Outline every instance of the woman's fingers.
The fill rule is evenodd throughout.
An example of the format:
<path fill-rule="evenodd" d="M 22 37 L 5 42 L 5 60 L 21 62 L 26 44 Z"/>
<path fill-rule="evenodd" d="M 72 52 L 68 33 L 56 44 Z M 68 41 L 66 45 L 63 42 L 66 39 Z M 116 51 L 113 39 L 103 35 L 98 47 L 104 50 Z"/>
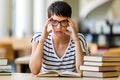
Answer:
<path fill-rule="evenodd" d="M 71 32 L 68 30 L 66 30 L 66 34 L 71 35 Z"/>
<path fill-rule="evenodd" d="M 71 18 L 68 18 L 69 24 L 70 27 L 72 32 L 76 32 L 76 28 L 75 23 Z"/>
<path fill-rule="evenodd" d="M 68 18 L 69 24 L 72 28 L 74 25 L 74 23 L 72 19 L 70 18 Z"/>

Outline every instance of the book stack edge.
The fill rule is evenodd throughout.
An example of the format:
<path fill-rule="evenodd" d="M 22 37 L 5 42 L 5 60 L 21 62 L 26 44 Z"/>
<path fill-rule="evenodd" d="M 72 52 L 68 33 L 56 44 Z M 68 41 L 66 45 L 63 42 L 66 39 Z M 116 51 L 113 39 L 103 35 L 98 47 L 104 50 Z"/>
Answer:
<path fill-rule="evenodd" d="M 11 65 L 8 65 L 8 59 L 6 58 L 0 58 L 0 76 L 4 76 L 11 75 L 11 71 L 9 71 L 13 68 L 12 67 Z"/>
<path fill-rule="evenodd" d="M 104 78 L 107 77 L 116 77 L 120 75 L 119 72 L 120 74 L 120 56 L 84 56 L 84 60 L 83 65 L 80 66 L 80 70 L 83 70 L 83 76 L 90 77 L 100 77 Z"/>

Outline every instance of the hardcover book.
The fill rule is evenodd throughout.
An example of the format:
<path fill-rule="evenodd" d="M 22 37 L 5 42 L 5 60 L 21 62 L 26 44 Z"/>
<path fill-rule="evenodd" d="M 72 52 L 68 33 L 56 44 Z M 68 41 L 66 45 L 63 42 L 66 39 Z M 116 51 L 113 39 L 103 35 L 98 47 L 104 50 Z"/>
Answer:
<path fill-rule="evenodd" d="M 90 77 L 99 77 L 103 78 L 108 77 L 118 77 L 119 75 L 120 74 L 116 71 L 112 72 L 101 72 L 89 71 L 83 71 L 83 76 Z"/>
<path fill-rule="evenodd" d="M 4 58 L 0 58 L 0 65 L 7 65 L 8 59 Z"/>
<path fill-rule="evenodd" d="M 120 62 L 113 62 L 109 61 L 107 62 L 96 62 L 90 61 L 92 62 L 88 61 L 84 61 L 83 65 L 84 63 L 84 65 L 95 66 L 119 66 L 120 64 Z"/>
<path fill-rule="evenodd" d="M 93 66 L 81 65 L 80 68 L 80 70 L 93 71 L 117 71 L 116 66 Z"/>
<path fill-rule="evenodd" d="M 1 65 L 0 68 L 0 70 L 8 69 L 12 69 L 12 66 L 10 65 Z"/>
<path fill-rule="evenodd" d="M 7 71 L 0 71 L 0 76 L 6 76 L 11 75 L 11 72 Z"/>
<path fill-rule="evenodd" d="M 120 56 L 84 56 L 84 61 L 93 61 L 100 62 L 111 61 L 115 62 L 113 61 L 120 61 Z"/>

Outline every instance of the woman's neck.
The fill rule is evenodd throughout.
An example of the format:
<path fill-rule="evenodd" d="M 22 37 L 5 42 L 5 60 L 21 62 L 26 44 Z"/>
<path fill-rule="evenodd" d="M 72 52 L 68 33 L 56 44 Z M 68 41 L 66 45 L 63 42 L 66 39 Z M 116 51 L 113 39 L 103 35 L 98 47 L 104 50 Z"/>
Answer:
<path fill-rule="evenodd" d="M 70 38 L 70 36 L 69 35 L 65 35 L 61 37 L 59 37 L 55 35 L 54 34 L 52 38 L 54 43 L 59 43 L 57 44 L 62 43 L 63 43 L 63 44 L 67 42 L 69 42 Z"/>

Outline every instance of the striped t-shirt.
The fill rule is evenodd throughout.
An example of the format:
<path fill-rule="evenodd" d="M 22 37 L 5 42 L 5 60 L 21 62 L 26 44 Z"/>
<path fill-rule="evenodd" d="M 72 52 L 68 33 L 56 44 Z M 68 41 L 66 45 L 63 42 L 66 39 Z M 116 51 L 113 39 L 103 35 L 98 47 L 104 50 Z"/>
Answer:
<path fill-rule="evenodd" d="M 53 45 L 52 38 L 52 34 L 51 32 L 45 41 L 44 44 L 44 50 L 42 62 L 42 67 L 41 71 L 43 72 L 47 70 L 58 70 L 63 71 L 65 70 L 74 72 L 75 70 L 76 72 L 75 63 L 75 57 L 76 59 L 75 54 L 76 54 L 75 51 L 75 44 L 72 38 L 70 39 L 69 44 L 66 50 L 66 51 L 62 57 L 60 58 L 56 55 Z M 78 34 L 80 41 L 82 49 L 82 51 L 87 53 L 87 55 L 88 53 L 89 55 L 87 46 L 84 36 L 82 34 L 78 33 Z M 40 32 L 36 33 L 35 33 L 32 39 L 32 43 L 34 40 L 35 42 L 39 42 L 39 41 L 41 34 Z"/>

